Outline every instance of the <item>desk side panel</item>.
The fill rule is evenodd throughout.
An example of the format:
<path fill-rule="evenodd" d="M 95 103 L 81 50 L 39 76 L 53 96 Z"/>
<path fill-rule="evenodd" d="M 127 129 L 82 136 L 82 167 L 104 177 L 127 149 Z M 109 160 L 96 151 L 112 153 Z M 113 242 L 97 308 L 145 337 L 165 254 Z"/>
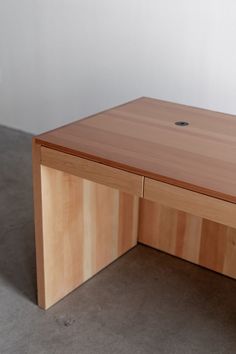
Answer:
<path fill-rule="evenodd" d="M 47 308 L 51 306 L 120 256 L 136 245 L 137 241 L 139 204 L 139 198 L 106 186 L 42 165 L 41 170 L 42 210 L 42 229 L 43 246 L 45 302 L 42 307 Z"/>

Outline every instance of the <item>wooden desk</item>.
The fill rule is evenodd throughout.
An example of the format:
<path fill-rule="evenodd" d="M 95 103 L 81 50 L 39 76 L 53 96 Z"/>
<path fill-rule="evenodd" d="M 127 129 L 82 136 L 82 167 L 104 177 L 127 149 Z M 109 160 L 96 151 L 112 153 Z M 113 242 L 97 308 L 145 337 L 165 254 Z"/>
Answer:
<path fill-rule="evenodd" d="M 34 185 L 38 296 L 38 305 L 46 309 L 55 303 L 110 263 L 140 242 L 229 276 L 236 279 L 236 116 L 229 115 L 148 98 L 139 99 L 35 137 L 33 141 Z M 177 121 L 186 121 L 189 125 L 175 125 Z"/>

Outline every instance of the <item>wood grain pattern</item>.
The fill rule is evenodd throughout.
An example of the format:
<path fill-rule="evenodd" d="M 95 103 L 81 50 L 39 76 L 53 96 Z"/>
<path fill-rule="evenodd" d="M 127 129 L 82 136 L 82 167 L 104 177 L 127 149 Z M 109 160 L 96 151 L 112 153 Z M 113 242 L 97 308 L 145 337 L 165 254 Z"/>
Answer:
<path fill-rule="evenodd" d="M 43 249 L 44 277 L 39 281 L 44 282 L 44 293 L 39 295 L 39 305 L 44 308 L 48 308 L 128 250 L 136 245 L 137 241 L 138 214 L 139 198 L 119 191 L 115 189 L 86 180 L 52 168 L 41 166 L 42 200 L 42 220 L 43 228 L 41 237 L 43 241 Z M 38 252 L 42 252 L 41 247 Z"/>
<path fill-rule="evenodd" d="M 141 199 L 140 204 L 139 234 L 138 238 L 139 242 L 171 254 L 194 263 L 205 267 L 236 279 L 236 229 L 231 227 L 180 211 L 159 203 Z"/>
<path fill-rule="evenodd" d="M 43 147 L 41 149 L 41 164 L 50 167 L 90 180 L 97 183 L 103 184 L 122 191 L 127 192 L 131 194 L 136 195 L 141 197 L 143 193 L 143 177 L 121 170 L 117 169 L 98 163 L 81 158 L 54 150 Z"/>
<path fill-rule="evenodd" d="M 236 203 L 236 116 L 229 115 L 148 98 L 141 98 L 134 101 L 88 118 L 73 123 L 41 135 L 37 137 L 37 142 L 45 146 L 102 163 L 147 177 Z M 186 127 L 180 127 L 173 124 L 179 120 L 187 120 L 190 124 Z"/>
<path fill-rule="evenodd" d="M 236 204 L 191 191 L 161 182 L 147 178 L 145 178 L 144 185 L 144 199 L 155 201 L 166 206 L 198 216 L 220 223 L 233 227 L 236 227 Z"/>

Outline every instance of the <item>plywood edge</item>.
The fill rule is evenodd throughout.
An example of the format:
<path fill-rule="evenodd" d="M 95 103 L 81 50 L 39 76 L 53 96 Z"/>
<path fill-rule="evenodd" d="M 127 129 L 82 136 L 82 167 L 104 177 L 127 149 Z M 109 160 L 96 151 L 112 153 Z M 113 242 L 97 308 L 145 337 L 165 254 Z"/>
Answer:
<path fill-rule="evenodd" d="M 42 212 L 42 205 L 41 182 L 41 145 L 37 143 L 35 137 L 32 140 L 32 152 L 33 184 L 34 206 L 34 213 L 35 233 L 36 255 L 37 282 L 37 298 L 39 306 L 45 309 L 47 308 L 46 304 L 45 295 L 45 277 L 44 264 L 43 235 Z"/>

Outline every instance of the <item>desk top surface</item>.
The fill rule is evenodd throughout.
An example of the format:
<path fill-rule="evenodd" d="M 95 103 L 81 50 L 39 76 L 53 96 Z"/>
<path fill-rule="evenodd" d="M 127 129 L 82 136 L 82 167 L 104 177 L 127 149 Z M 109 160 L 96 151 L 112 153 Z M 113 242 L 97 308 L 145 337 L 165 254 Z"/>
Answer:
<path fill-rule="evenodd" d="M 45 146 L 85 158 L 171 184 L 218 198 L 236 203 L 236 116 L 211 111 L 148 98 L 141 98 L 128 103 L 37 136 L 35 141 Z M 182 126 L 175 125 L 176 121 L 185 121 L 190 125 Z"/>

